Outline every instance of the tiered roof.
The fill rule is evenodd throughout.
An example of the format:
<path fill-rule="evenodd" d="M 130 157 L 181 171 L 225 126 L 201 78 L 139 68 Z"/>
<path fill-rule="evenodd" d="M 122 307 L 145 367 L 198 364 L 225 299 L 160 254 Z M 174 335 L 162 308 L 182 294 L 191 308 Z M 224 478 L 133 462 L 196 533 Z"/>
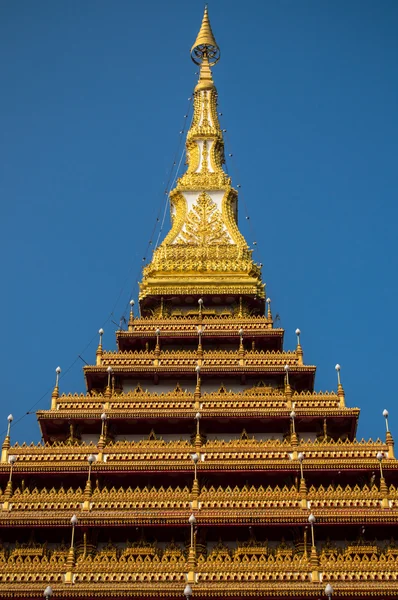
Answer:
<path fill-rule="evenodd" d="M 37 445 L 11 445 L 10 427 L 3 444 L 0 465 L 0 597 L 5 598 L 39 598 L 47 586 L 46 597 L 78 599 L 177 598 L 290 598 L 319 598 L 330 583 L 338 597 L 390 599 L 398 593 L 398 548 L 396 544 L 398 515 L 398 469 L 386 411 L 386 441 L 355 439 L 359 409 L 347 407 L 338 364 L 337 392 L 314 392 L 315 366 L 305 364 L 299 330 L 295 350 L 283 350 L 283 330 L 274 327 L 270 300 L 266 298 L 259 268 L 237 226 L 237 193 L 223 169 L 223 139 L 217 117 L 217 94 L 210 69 L 220 56 L 206 10 L 200 32 L 191 52 L 201 71 L 195 91 L 193 121 L 187 137 L 187 170 L 170 195 L 173 227 L 144 270 L 140 293 L 140 317 L 134 314 L 133 302 L 127 329 L 116 332 L 117 351 L 104 350 L 101 331 L 94 364 L 85 367 L 86 394 L 59 394 L 58 374 L 49 409 L 36 413 L 44 441 Z"/>

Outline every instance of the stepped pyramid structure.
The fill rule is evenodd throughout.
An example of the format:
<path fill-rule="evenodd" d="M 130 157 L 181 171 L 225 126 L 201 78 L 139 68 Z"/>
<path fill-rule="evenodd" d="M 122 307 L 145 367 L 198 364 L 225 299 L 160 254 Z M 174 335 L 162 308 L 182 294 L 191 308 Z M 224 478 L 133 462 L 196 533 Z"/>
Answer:
<path fill-rule="evenodd" d="M 127 330 L 116 332 L 117 352 L 104 350 L 101 331 L 95 364 L 84 368 L 88 393 L 59 395 L 58 376 L 49 409 L 37 412 L 44 444 L 11 446 L 11 414 L 0 462 L 0 597 L 20 600 L 37 598 L 100 599 L 244 598 L 317 599 L 325 596 L 357 599 L 392 598 L 398 595 L 398 547 L 393 540 L 397 535 L 398 509 L 397 466 L 386 410 L 386 439 L 366 442 L 355 440 L 359 409 L 347 407 L 339 369 L 337 393 L 314 392 L 315 366 L 305 364 L 298 330 L 295 350 L 283 350 L 283 330 L 274 325 L 259 266 L 253 262 L 251 252 L 237 225 L 238 195 L 224 169 L 224 145 L 217 112 L 217 94 L 211 68 L 219 60 L 219 50 L 206 13 L 190 55 L 201 68 L 194 94 L 194 114 L 186 141 L 187 169 L 171 193 L 172 228 L 143 271 L 139 300 L 140 317 L 132 304 Z"/>

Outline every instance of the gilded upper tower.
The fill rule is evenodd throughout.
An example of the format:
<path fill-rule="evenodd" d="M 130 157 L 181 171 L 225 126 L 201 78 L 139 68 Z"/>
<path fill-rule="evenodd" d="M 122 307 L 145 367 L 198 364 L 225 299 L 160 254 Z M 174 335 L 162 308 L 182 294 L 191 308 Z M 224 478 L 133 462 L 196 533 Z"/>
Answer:
<path fill-rule="evenodd" d="M 212 75 L 212 68 L 220 59 L 220 51 L 212 31 L 206 7 L 200 30 L 191 51 L 191 59 L 200 66 L 199 79 L 194 91 L 194 102 L 192 122 L 186 138 L 186 170 L 170 194 L 172 227 L 162 244 L 154 251 L 152 261 L 145 267 L 140 288 L 140 301 L 143 314 L 156 311 L 159 306 L 167 304 L 172 312 L 174 306 L 180 304 L 180 297 L 192 298 L 192 302 L 197 305 L 197 297 L 204 297 L 207 306 L 217 305 L 219 310 L 227 304 L 231 305 L 246 304 L 251 312 L 263 313 L 265 296 L 260 267 L 252 260 L 252 253 L 239 230 L 237 222 L 238 192 L 232 188 L 230 177 L 224 172 L 224 142 L 217 111 L 217 92 Z"/>

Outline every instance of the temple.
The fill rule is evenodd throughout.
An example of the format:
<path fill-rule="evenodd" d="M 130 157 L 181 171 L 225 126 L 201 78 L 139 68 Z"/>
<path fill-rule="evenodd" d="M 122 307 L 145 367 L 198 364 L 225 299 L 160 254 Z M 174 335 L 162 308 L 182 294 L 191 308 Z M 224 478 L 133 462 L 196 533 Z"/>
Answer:
<path fill-rule="evenodd" d="M 34 445 L 12 443 L 12 414 L 0 456 L 0 597 L 15 599 L 138 599 L 277 598 L 281 600 L 311 598 L 392 599 L 398 592 L 398 480 L 393 438 L 388 428 L 388 413 L 376 398 L 375 414 L 386 421 L 386 440 L 356 440 L 359 409 L 348 407 L 337 364 L 337 391 L 314 392 L 315 366 L 305 364 L 300 331 L 296 329 L 297 345 L 291 351 L 283 348 L 284 331 L 275 326 L 261 271 L 238 227 L 238 194 L 224 168 L 224 143 L 217 112 L 217 93 L 211 72 L 221 55 L 206 11 L 190 56 L 200 67 L 193 99 L 193 116 L 186 140 L 186 170 L 170 194 L 172 227 L 143 270 L 137 307 L 132 300 L 128 326 L 116 332 L 117 351 L 106 351 L 101 328 L 94 364 L 84 367 L 86 394 L 60 394 L 59 367 L 49 407 L 36 413 L 44 442 Z"/>

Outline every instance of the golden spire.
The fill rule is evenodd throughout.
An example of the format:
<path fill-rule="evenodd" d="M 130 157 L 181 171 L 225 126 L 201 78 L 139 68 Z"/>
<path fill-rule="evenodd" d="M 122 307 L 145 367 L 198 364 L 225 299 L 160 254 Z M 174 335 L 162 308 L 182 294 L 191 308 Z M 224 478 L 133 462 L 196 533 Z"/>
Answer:
<path fill-rule="evenodd" d="M 195 64 L 200 65 L 200 72 L 199 81 L 195 89 L 196 91 L 213 88 L 214 86 L 210 67 L 218 62 L 220 55 L 220 51 L 213 34 L 208 16 L 207 5 L 205 9 L 201 27 L 195 42 L 191 49 L 191 57 Z"/>
<path fill-rule="evenodd" d="M 178 180 L 174 189 L 170 191 L 172 226 L 167 236 L 153 254 L 151 262 L 144 268 L 139 297 L 142 311 L 161 305 L 161 298 L 169 298 L 183 294 L 192 297 L 217 295 L 255 298 L 259 311 L 263 310 L 265 298 L 264 286 L 261 280 L 261 267 L 252 261 L 252 252 L 238 229 L 237 216 L 238 192 L 231 187 L 231 179 L 224 170 L 224 141 L 217 108 L 217 91 L 212 78 L 211 67 L 217 63 L 220 57 L 220 51 L 211 28 L 207 8 L 205 8 L 201 28 L 191 49 L 191 58 L 200 68 L 199 81 L 195 88 L 193 100 L 193 116 L 186 140 L 186 171 Z"/>
<path fill-rule="evenodd" d="M 210 62 L 210 65 L 214 65 L 220 59 L 220 51 L 212 31 L 208 15 L 208 10 L 206 5 L 204 12 L 201 27 L 194 44 L 191 49 L 191 57 L 194 62 L 199 65 L 202 63 L 204 54 L 206 54 Z"/>

